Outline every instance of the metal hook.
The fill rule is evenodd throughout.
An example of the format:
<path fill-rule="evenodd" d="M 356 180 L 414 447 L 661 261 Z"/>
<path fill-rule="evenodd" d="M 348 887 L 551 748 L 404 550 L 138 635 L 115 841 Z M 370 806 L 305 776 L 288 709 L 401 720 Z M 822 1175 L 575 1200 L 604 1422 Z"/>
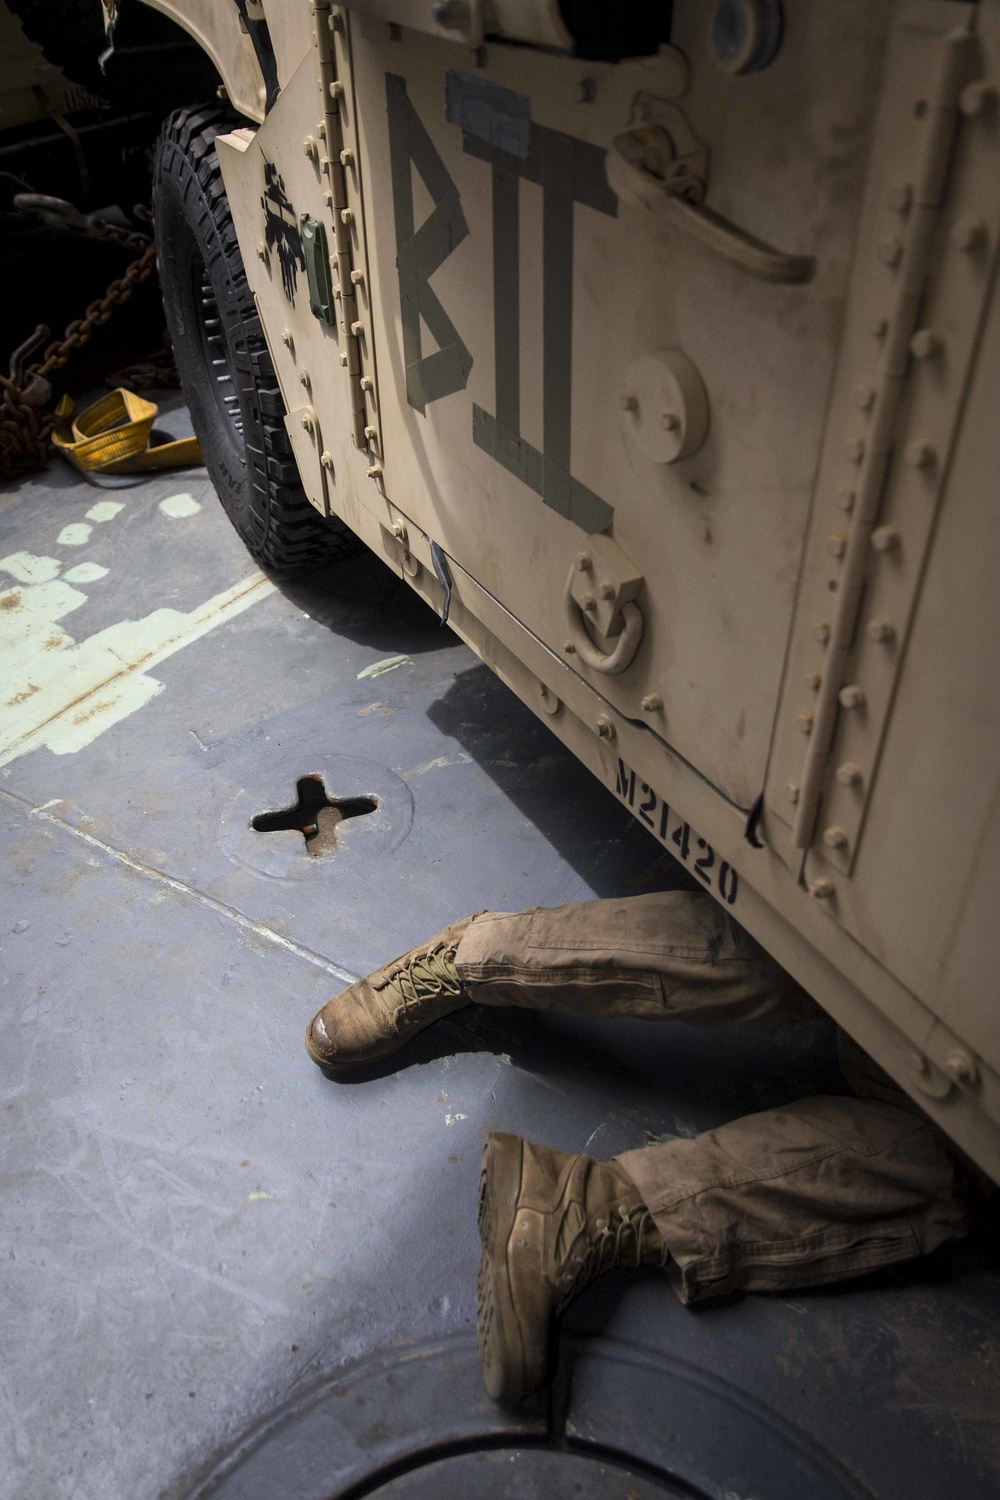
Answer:
<path fill-rule="evenodd" d="M 50 337 L 50 330 L 48 326 L 39 323 L 31 335 L 27 338 L 11 353 L 9 367 L 9 378 L 14 385 L 21 386 L 24 382 L 24 367 L 28 357 L 44 346 Z"/>

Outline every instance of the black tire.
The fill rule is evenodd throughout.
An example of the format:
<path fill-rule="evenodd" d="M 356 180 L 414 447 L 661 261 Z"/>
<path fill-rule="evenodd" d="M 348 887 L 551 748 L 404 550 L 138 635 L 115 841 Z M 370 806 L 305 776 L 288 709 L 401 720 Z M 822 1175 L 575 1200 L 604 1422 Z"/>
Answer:
<path fill-rule="evenodd" d="M 360 551 L 362 545 L 339 520 L 322 518 L 305 497 L 283 420 L 285 408 L 244 267 L 219 168 L 213 139 L 238 122 L 222 106 L 177 110 L 166 120 L 157 148 L 154 170 L 154 217 L 165 312 L 182 387 L 213 484 L 232 523 L 253 556 L 268 570 L 285 576 L 313 570 L 317 563 Z"/>

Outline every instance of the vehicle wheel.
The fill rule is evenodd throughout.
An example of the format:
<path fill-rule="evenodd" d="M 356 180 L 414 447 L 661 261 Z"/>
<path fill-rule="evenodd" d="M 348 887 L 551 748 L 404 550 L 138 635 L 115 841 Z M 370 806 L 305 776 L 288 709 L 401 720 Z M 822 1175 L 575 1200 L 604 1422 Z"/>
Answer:
<path fill-rule="evenodd" d="M 154 219 L 165 311 L 182 386 L 211 479 L 232 522 L 255 559 L 270 570 L 284 575 L 307 570 L 320 561 L 360 551 L 362 545 L 341 521 L 322 518 L 305 497 L 284 423 L 285 408 L 239 249 L 214 146 L 215 136 L 239 123 L 222 107 L 176 110 L 166 121 L 158 144 L 154 170 Z"/>

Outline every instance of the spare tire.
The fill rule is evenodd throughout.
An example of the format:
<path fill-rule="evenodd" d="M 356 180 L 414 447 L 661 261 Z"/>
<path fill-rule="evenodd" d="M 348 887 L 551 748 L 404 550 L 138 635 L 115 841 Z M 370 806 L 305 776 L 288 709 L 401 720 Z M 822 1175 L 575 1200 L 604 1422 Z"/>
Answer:
<path fill-rule="evenodd" d="M 311 570 L 317 562 L 360 551 L 362 545 L 340 520 L 321 518 L 304 493 L 284 423 L 285 408 L 239 248 L 214 145 L 215 137 L 240 122 L 224 107 L 177 110 L 166 121 L 157 147 L 153 188 L 155 231 L 165 312 L 182 387 L 211 478 L 232 523 L 255 558 L 269 570 L 285 575 Z"/>

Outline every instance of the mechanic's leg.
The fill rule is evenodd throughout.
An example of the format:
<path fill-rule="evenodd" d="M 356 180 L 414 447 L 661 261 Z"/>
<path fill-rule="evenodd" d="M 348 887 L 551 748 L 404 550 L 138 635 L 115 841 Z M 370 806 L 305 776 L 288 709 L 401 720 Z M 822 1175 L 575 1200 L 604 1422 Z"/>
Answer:
<path fill-rule="evenodd" d="M 615 900 L 603 900 L 511 914 L 485 913 L 464 919 L 335 997 L 314 1018 L 307 1031 L 307 1048 L 318 1064 L 341 1069 L 365 1065 L 396 1051 L 421 1028 L 471 1002 L 539 1008 L 561 1007 L 600 1017 L 674 1018 L 707 1025 L 729 1023 L 765 1025 L 819 1014 L 815 1003 L 706 893 L 673 891 Z"/>
<path fill-rule="evenodd" d="M 483 1246 L 477 1303 L 481 1358 L 488 1392 L 499 1399 L 517 1400 L 547 1378 L 550 1323 L 594 1276 L 614 1265 L 652 1263 L 663 1267 L 682 1301 L 693 1302 L 737 1290 L 788 1290 L 840 1280 L 925 1253 L 968 1232 L 981 1187 L 940 1133 L 921 1113 L 871 1099 L 817 1097 L 741 1119 L 697 1137 L 627 1152 L 606 1163 L 499 1135 L 487 1137 L 480 1193 L 480 1232 Z"/>

